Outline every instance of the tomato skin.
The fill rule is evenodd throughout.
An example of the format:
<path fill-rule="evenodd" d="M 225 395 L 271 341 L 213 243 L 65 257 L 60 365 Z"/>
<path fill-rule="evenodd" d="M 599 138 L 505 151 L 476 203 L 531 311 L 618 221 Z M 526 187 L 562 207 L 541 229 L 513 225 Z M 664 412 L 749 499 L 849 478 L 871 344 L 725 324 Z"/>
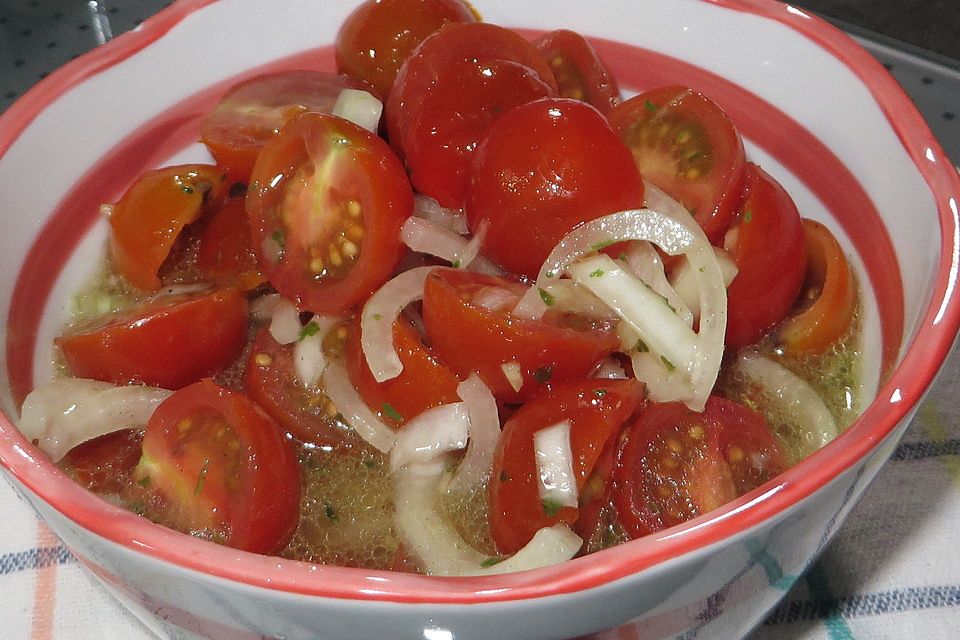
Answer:
<path fill-rule="evenodd" d="M 731 223 L 740 198 L 745 162 L 744 150 L 740 135 L 720 107 L 702 95 L 682 86 L 668 86 L 640 94 L 618 105 L 607 114 L 611 125 L 629 148 L 643 177 L 683 204 L 690 211 L 713 244 L 718 244 Z"/>
<path fill-rule="evenodd" d="M 99 495 L 120 495 L 132 482 L 132 473 L 141 456 L 143 433 L 135 429 L 126 429 L 104 435 L 79 445 L 70 450 L 58 464 L 73 480 L 85 488 Z"/>
<path fill-rule="evenodd" d="M 621 440 L 613 473 L 612 491 L 620 522 L 631 538 L 638 538 L 683 522 L 719 507 L 764 484 L 787 468 L 786 461 L 763 417 L 740 404 L 712 395 L 702 413 L 694 412 L 681 403 L 657 403 L 646 406 Z"/>
<path fill-rule="evenodd" d="M 214 374 L 227 366 L 239 355 L 246 341 L 248 306 L 244 295 L 235 289 L 223 289 L 199 295 L 178 294 L 156 297 L 137 307 L 74 328 L 54 339 L 74 376 L 119 384 L 138 383 L 170 389 L 177 389 Z"/>
<path fill-rule="evenodd" d="M 316 71 L 298 70 L 257 76 L 233 86 L 223 97 L 215 108 L 205 115 L 201 123 L 201 140 L 208 148 L 219 165 L 225 167 L 233 180 L 247 184 L 249 180 L 258 155 L 265 143 L 275 135 L 284 125 L 304 112 L 330 113 L 343 89 L 363 89 L 367 86 L 348 76 Z"/>
<path fill-rule="evenodd" d="M 336 38 L 335 55 L 338 71 L 369 83 L 383 101 L 389 94 L 400 67 L 416 47 L 427 37 L 449 22 L 476 22 L 477 18 L 468 5 L 460 0 L 367 0 L 355 9 L 342 24 Z"/>
<path fill-rule="evenodd" d="M 308 113 L 297 118 L 266 144 L 256 163 L 246 204 L 251 223 L 252 243 L 261 269 L 278 292 L 294 302 L 299 309 L 336 316 L 362 302 L 391 276 L 404 251 L 399 230 L 413 208 L 412 190 L 403 167 L 383 140 L 346 120 L 328 115 Z"/>
<path fill-rule="evenodd" d="M 439 72 L 433 84 L 425 91 L 416 116 L 405 136 L 405 155 L 412 183 L 418 191 L 435 199 L 444 207 L 462 208 L 468 169 L 474 150 L 491 123 L 504 113 L 515 107 L 540 98 L 552 96 L 554 91 L 531 69 L 518 63 L 504 60 L 460 60 L 452 63 Z"/>
<path fill-rule="evenodd" d="M 145 172 L 128 189 L 112 209 L 109 219 L 111 229 L 110 242 L 113 260 L 119 272 L 135 287 L 150 292 L 158 290 L 162 286 L 158 273 L 184 227 L 198 219 L 207 204 L 217 203 L 227 187 L 226 175 L 222 169 L 211 165 L 194 164 L 173 166 Z"/>
<path fill-rule="evenodd" d="M 556 30 L 546 34 L 533 43 L 552 69 L 558 85 L 560 97 L 582 100 L 597 108 L 604 115 L 621 101 L 618 84 L 602 60 L 587 40 L 577 32 L 566 30 Z"/>
<path fill-rule="evenodd" d="M 854 279 L 843 251 L 833 234 L 823 225 L 813 220 L 803 219 L 803 226 L 807 257 L 803 289 L 800 298 L 801 308 L 787 319 L 778 330 L 778 339 L 787 351 L 811 354 L 824 353 L 848 331 L 857 305 L 857 294 Z"/>
<path fill-rule="evenodd" d="M 279 551 L 291 538 L 297 524 L 300 496 L 300 472 L 295 453 L 276 424 L 245 396 L 218 386 L 208 378 L 178 391 L 160 405 L 148 423 L 143 442 L 143 455 L 135 471 L 138 481 L 158 494 L 162 522 L 183 532 L 198 534 L 237 549 L 266 554 Z"/>
<path fill-rule="evenodd" d="M 612 331 L 593 329 L 578 331 L 551 321 L 549 316 L 542 320 L 525 320 L 511 317 L 505 308 L 487 309 L 475 301 L 487 290 L 506 291 L 514 302 L 522 295 L 525 287 L 500 278 L 452 269 L 437 268 L 426 279 L 423 303 L 423 319 L 430 344 L 443 363 L 463 379 L 475 370 L 499 402 L 511 403 L 525 400 L 544 388 L 560 382 L 587 376 L 597 364 L 620 345 Z M 524 382 L 519 391 L 514 390 L 505 376 L 502 365 L 517 362 Z"/>
<path fill-rule="evenodd" d="M 422 340 L 410 323 L 401 317 L 394 323 L 393 332 L 394 345 L 403 367 L 399 376 L 383 382 L 377 382 L 366 363 L 361 344 L 360 319 L 358 315 L 351 326 L 346 349 L 346 364 L 350 380 L 366 403 L 385 422 L 397 427 L 428 409 L 442 404 L 460 402 L 457 390 L 460 379 L 445 366 Z M 383 409 L 388 403 L 403 419 L 398 421 Z"/>
<path fill-rule="evenodd" d="M 533 101 L 508 112 L 492 123 L 474 155 L 466 195 L 465 210 L 471 230 L 476 230 L 482 220 L 489 220 L 489 225 L 484 243 L 484 254 L 512 273 L 536 278 L 543 262 L 560 239 L 578 224 L 618 211 L 642 207 L 644 186 L 630 153 L 597 110 L 581 101 L 557 98 Z"/>
<path fill-rule="evenodd" d="M 533 433 L 565 420 L 571 421 L 571 448 L 578 489 L 582 489 L 608 441 L 634 412 L 643 399 L 643 385 L 635 380 L 611 380 L 590 379 L 560 384 L 537 395 L 519 409 L 505 424 L 495 452 L 489 489 L 491 533 L 500 553 L 514 553 L 524 546 L 540 528 L 561 522 L 572 524 L 578 519 L 578 509 L 564 506 L 554 514 L 547 515 L 539 495 Z"/>
<path fill-rule="evenodd" d="M 336 410 L 322 390 L 307 390 L 296 378 L 294 363 L 294 345 L 280 345 L 271 335 L 268 329 L 264 327 L 256 336 L 253 342 L 244 375 L 244 392 L 288 433 L 300 441 L 322 447 L 338 448 L 353 439 L 353 433 L 336 419 Z"/>
<path fill-rule="evenodd" d="M 224 286 L 236 285 L 245 290 L 253 289 L 265 281 L 264 277 L 259 273 L 255 256 L 250 245 L 250 228 L 245 209 L 245 201 L 243 197 L 228 198 L 213 215 L 200 235 L 197 259 L 197 266 L 205 280 Z"/>
<path fill-rule="evenodd" d="M 731 253 L 739 272 L 728 288 L 728 321 L 725 341 L 728 348 L 735 349 L 755 343 L 771 328 L 786 316 L 797 297 L 803 282 L 806 260 L 806 254 L 803 227 L 799 213 L 791 198 L 779 183 L 756 165 L 749 165 L 745 182 L 745 197 L 738 220 L 730 230 L 736 239 Z"/>

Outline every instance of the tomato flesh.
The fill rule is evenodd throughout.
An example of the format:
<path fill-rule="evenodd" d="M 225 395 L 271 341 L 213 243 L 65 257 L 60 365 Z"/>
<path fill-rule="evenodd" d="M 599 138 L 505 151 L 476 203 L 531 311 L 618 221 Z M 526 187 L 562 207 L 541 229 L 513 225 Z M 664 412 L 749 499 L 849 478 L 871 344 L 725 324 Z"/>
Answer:
<path fill-rule="evenodd" d="M 582 489 L 608 441 L 639 406 L 643 395 L 643 385 L 634 380 L 609 380 L 593 379 L 561 384 L 534 397 L 520 408 L 505 424 L 496 449 L 489 488 L 491 533 L 501 554 L 514 553 L 524 546 L 539 529 L 561 522 L 572 524 L 578 519 L 578 509 L 571 507 L 556 508 L 542 503 L 538 487 L 538 475 L 535 457 L 534 436 L 536 432 L 565 420 L 571 422 L 570 439 L 574 473 L 578 489 Z"/>
<path fill-rule="evenodd" d="M 135 471 L 136 480 L 156 494 L 150 508 L 165 525 L 232 547 L 257 553 L 277 552 L 288 542 L 296 526 L 299 509 L 300 487 L 299 466 L 292 448 L 285 440 L 279 427 L 242 394 L 225 389 L 207 379 L 180 390 L 159 406 L 148 423 L 143 442 L 143 455 Z"/>
<path fill-rule="evenodd" d="M 245 208 L 245 201 L 243 197 L 234 197 L 226 200 L 223 204 L 213 215 L 200 235 L 197 256 L 197 267 L 205 280 L 223 286 L 235 285 L 245 290 L 253 289 L 265 281 L 258 269 L 255 255 L 250 245 L 250 227 Z"/>
<path fill-rule="evenodd" d="M 591 104 L 604 114 L 621 102 L 618 84 L 590 43 L 579 33 L 568 30 L 557 30 L 546 34 L 533 43 L 552 69 L 558 85 L 560 97 L 581 100 Z"/>
<path fill-rule="evenodd" d="M 543 262 L 560 239 L 578 224 L 615 212 L 643 206 L 644 186 L 630 153 L 597 110 L 584 102 L 558 98 L 547 98 L 516 107 L 492 123 L 474 155 L 466 194 L 465 209 L 471 230 L 476 231 L 484 219 L 489 223 L 483 246 L 484 254 L 514 274 L 535 278 Z"/>
<path fill-rule="evenodd" d="M 463 379 L 475 371 L 500 402 L 521 402 L 544 388 L 563 381 L 585 377 L 604 358 L 618 347 L 618 340 L 609 328 L 590 325 L 574 328 L 567 318 L 546 316 L 543 320 L 524 320 L 510 316 L 509 311 L 525 290 L 523 286 L 500 278 L 452 269 L 436 269 L 427 277 L 423 302 L 423 318 L 429 342 L 443 363 Z M 521 388 L 515 390 L 503 368 L 512 364 L 519 369 Z M 489 299 L 496 300 L 497 307 L 490 308 Z"/>
<path fill-rule="evenodd" d="M 412 192 L 404 170 L 388 146 L 381 139 L 346 120 L 328 115 L 307 113 L 299 117 L 265 145 L 255 168 L 247 198 L 254 247 L 260 266 L 272 285 L 301 309 L 335 316 L 362 302 L 390 277 L 403 252 L 399 231 L 412 209 Z"/>
<path fill-rule="evenodd" d="M 246 341 L 248 308 L 245 297 L 236 289 L 223 289 L 200 295 L 179 294 L 156 297 L 137 307 L 104 317 L 90 323 L 73 328 L 55 339 L 73 375 L 118 384 L 138 383 L 170 389 L 178 389 L 222 370 L 239 355 Z"/>
<path fill-rule="evenodd" d="M 80 444 L 69 451 L 58 465 L 76 482 L 87 489 L 99 495 L 121 495 L 133 481 L 132 474 L 141 456 L 143 433 L 135 429 L 126 429 L 98 437 Z"/>

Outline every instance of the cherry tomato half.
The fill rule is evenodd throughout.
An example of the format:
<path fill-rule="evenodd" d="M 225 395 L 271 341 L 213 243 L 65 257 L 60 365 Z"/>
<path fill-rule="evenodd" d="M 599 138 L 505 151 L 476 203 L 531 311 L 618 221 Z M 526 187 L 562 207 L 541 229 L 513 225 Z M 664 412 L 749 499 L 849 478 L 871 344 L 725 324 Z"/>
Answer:
<path fill-rule="evenodd" d="M 387 423 L 398 426 L 428 409 L 443 404 L 461 401 L 457 392 L 459 380 L 436 356 L 424 342 L 410 323 L 401 317 L 394 323 L 393 332 L 394 346 L 404 368 L 399 376 L 383 382 L 377 382 L 368 367 L 362 348 L 359 315 L 352 324 L 346 350 L 346 363 L 351 383 L 356 387 L 367 405 Z"/>
<path fill-rule="evenodd" d="M 423 317 L 428 339 L 441 361 L 462 378 L 475 371 L 500 402 L 518 402 L 530 397 L 547 386 L 563 381 L 584 377 L 605 357 L 618 348 L 618 342 L 611 329 L 595 327 L 583 318 L 547 315 L 541 320 L 525 320 L 512 317 L 508 314 L 525 290 L 523 286 L 500 278 L 452 269 L 437 268 L 428 276 L 424 290 Z M 515 391 L 502 366 L 512 364 L 519 368 L 521 387 Z"/>
<path fill-rule="evenodd" d="M 749 165 L 745 182 L 745 198 L 737 219 L 728 233 L 727 244 L 739 271 L 728 288 L 728 321 L 725 341 L 728 348 L 735 349 L 755 343 L 773 326 L 784 318 L 796 300 L 803 282 L 806 259 L 803 225 L 795 204 L 780 184 L 756 165 Z"/>
<path fill-rule="evenodd" d="M 740 197 L 744 163 L 744 151 L 740 135 L 722 110 L 714 103 L 702 95 L 683 86 L 668 86 L 638 95 L 620 104 L 607 114 L 611 125 L 630 149 L 643 177 L 683 204 L 693 215 L 713 244 L 719 243 L 730 224 Z"/>
<path fill-rule="evenodd" d="M 141 456 L 143 433 L 136 429 L 124 429 L 84 442 L 70 450 L 57 465 L 76 482 L 85 488 L 99 495 L 120 495 L 133 483 L 132 474 Z"/>
<path fill-rule="evenodd" d="M 208 148 L 218 164 L 226 168 L 234 181 L 248 183 L 257 157 L 264 144 L 287 123 L 303 112 L 330 113 L 344 88 L 362 89 L 366 86 L 351 77 L 322 72 L 301 70 L 261 75 L 245 81 L 231 88 L 212 111 L 201 120 L 201 140 Z"/>
<path fill-rule="evenodd" d="M 578 489 L 582 489 L 606 444 L 641 403 L 644 386 L 635 380 L 612 380 L 592 379 L 561 384 L 534 397 L 520 408 L 505 424 L 496 448 L 489 488 L 491 533 L 500 553 L 514 553 L 524 546 L 540 528 L 561 522 L 572 524 L 578 519 L 577 508 L 544 504 L 540 499 L 534 444 L 534 433 L 565 420 L 571 421 L 570 440 L 573 463 Z"/>
<path fill-rule="evenodd" d="M 786 461 L 762 416 L 740 404 L 711 395 L 702 414 L 695 412 L 680 403 L 649 404 L 637 418 L 621 442 L 613 475 L 613 496 L 621 525 L 632 538 L 638 538 L 683 522 L 717 508 L 762 485 L 787 468 Z"/>
<path fill-rule="evenodd" d="M 273 286 L 300 309 L 336 315 L 363 301 L 390 277 L 403 252 L 399 230 L 413 208 L 412 192 L 405 171 L 388 146 L 380 138 L 350 122 L 334 116 L 310 113 L 299 116 L 265 145 L 255 167 L 246 202 L 251 222 L 253 245 L 260 267 Z"/>
<path fill-rule="evenodd" d="M 223 204 L 213 215 L 200 235 L 197 253 L 197 267 L 205 280 L 224 286 L 236 285 L 245 290 L 251 290 L 266 281 L 258 270 L 255 256 L 250 245 L 250 225 L 245 209 L 245 201 L 243 197 L 233 197 L 225 200 Z"/>
<path fill-rule="evenodd" d="M 484 254 L 512 273 L 536 278 L 543 262 L 562 237 L 580 223 L 622 210 L 642 207 L 644 186 L 630 153 L 597 110 L 584 102 L 556 98 L 538 100 L 513 109 L 492 123 L 474 155 L 464 209 L 471 229 L 475 231 L 482 220 L 490 221 L 483 247 Z"/>
<path fill-rule="evenodd" d="M 857 303 L 856 288 L 852 274 L 843 251 L 835 237 L 823 224 L 804 218 L 803 225 L 807 256 L 805 279 L 800 299 L 800 308 L 779 329 L 778 338 L 787 350 L 794 352 L 817 354 L 825 352 L 849 330 Z"/>
<path fill-rule="evenodd" d="M 111 230 L 110 241 L 113 260 L 119 272 L 134 286 L 145 291 L 156 291 L 162 286 L 158 273 L 184 227 L 198 219 L 206 204 L 217 203 L 227 184 L 227 177 L 222 169 L 209 165 L 180 165 L 145 172 L 128 189 L 112 209 L 109 218 Z"/>
<path fill-rule="evenodd" d="M 242 394 L 225 389 L 207 379 L 179 390 L 159 406 L 148 423 L 143 442 L 143 455 L 135 471 L 136 480 L 155 495 L 146 514 L 173 528 L 235 548 L 258 553 L 276 553 L 288 542 L 296 526 L 299 510 L 300 488 L 299 466 L 293 450 L 276 424 Z"/>
<path fill-rule="evenodd" d="M 219 372 L 239 355 L 246 341 L 248 306 L 244 295 L 235 289 L 224 289 L 200 295 L 181 294 L 158 296 L 138 306 L 71 329 L 55 340 L 74 376 L 121 384 L 138 383 L 170 389 L 177 389 Z"/>
<path fill-rule="evenodd" d="M 466 3 L 459 0 L 367 0 L 354 10 L 341 26 L 336 39 L 335 54 L 338 71 L 370 84 L 382 100 L 389 94 L 400 67 L 417 45 L 448 22 L 475 22 L 477 18 Z"/>
<path fill-rule="evenodd" d="M 559 86 L 559 97 L 582 100 L 597 108 L 601 113 L 606 113 L 621 101 L 619 88 L 615 79 L 588 41 L 581 34 L 568 30 L 557 30 L 546 34 L 533 43 L 550 66 Z"/>

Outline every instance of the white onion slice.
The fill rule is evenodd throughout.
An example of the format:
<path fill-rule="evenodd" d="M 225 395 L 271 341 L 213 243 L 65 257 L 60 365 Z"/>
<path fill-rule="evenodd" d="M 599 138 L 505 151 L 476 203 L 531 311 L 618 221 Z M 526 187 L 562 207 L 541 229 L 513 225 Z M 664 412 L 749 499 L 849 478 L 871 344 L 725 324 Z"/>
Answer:
<path fill-rule="evenodd" d="M 494 397 L 489 389 L 475 373 L 459 384 L 457 391 L 467 408 L 469 415 L 469 442 L 466 454 L 447 488 L 447 492 L 470 492 L 480 487 L 491 472 L 493 456 L 501 432 L 498 410 Z"/>
<path fill-rule="evenodd" d="M 699 319 L 699 311 L 700 303 L 698 286 L 696 276 L 685 258 L 671 275 L 670 281 L 673 289 L 686 307 L 693 310 L 694 319 Z M 729 287 L 738 272 L 738 268 L 728 253 L 724 250 L 714 247 L 715 252 L 725 287 Z"/>
<path fill-rule="evenodd" d="M 327 365 L 327 361 L 322 348 L 324 338 L 329 330 L 339 322 L 338 318 L 315 315 L 301 330 L 294 348 L 294 367 L 297 378 L 308 388 L 317 388 L 321 376 Z M 311 328 L 315 326 L 315 331 Z"/>
<path fill-rule="evenodd" d="M 578 506 L 578 493 L 573 466 L 573 457 L 570 439 L 571 422 L 566 420 L 534 432 L 534 450 L 538 479 L 538 490 L 542 502 L 574 507 Z"/>
<path fill-rule="evenodd" d="M 274 293 L 260 296 L 251 302 L 249 307 L 251 317 L 258 321 L 264 322 L 273 318 L 274 309 L 281 299 L 280 294 Z"/>
<path fill-rule="evenodd" d="M 615 358 L 608 357 L 600 363 L 590 377 L 602 379 L 624 379 L 629 378 L 627 374 Z"/>
<path fill-rule="evenodd" d="M 281 345 L 291 344 L 298 339 L 302 328 L 299 316 L 299 310 L 289 301 L 281 297 L 274 305 L 273 310 L 272 319 L 269 327 L 269 331 L 272 337 Z"/>
<path fill-rule="evenodd" d="M 380 451 L 386 453 L 390 451 L 396 440 L 396 434 L 371 411 L 349 380 L 347 372 L 343 364 L 338 361 L 330 361 L 321 377 L 324 392 L 333 403 L 349 425 L 357 432 L 360 437 Z"/>
<path fill-rule="evenodd" d="M 524 381 L 521 368 L 518 362 L 512 361 L 501 365 L 501 369 L 503 372 L 506 379 L 515 392 L 519 392 L 523 385 Z"/>
<path fill-rule="evenodd" d="M 436 200 L 421 194 L 415 194 L 412 215 L 431 222 L 461 235 L 466 235 L 469 231 L 466 216 L 461 210 L 442 207 Z"/>
<path fill-rule="evenodd" d="M 59 461 L 72 448 L 84 442 L 119 430 L 144 427 L 158 405 L 174 393 L 168 390 L 142 386 L 119 386 L 95 380 L 68 378 L 60 378 L 50 383 L 35 389 L 26 397 L 21 409 L 20 430 L 27 439 L 33 442 L 54 462 Z"/>
<path fill-rule="evenodd" d="M 333 108 L 331 114 L 348 120 L 373 133 L 377 132 L 384 105 L 375 97 L 367 91 L 354 89 L 342 89 Z"/>
<path fill-rule="evenodd" d="M 490 275 L 502 275 L 504 271 L 478 253 L 486 231 L 485 221 L 481 223 L 477 233 L 469 240 L 445 227 L 431 221 L 415 217 L 411 217 L 406 220 L 401 228 L 401 240 L 413 251 L 432 255 L 450 262 L 452 266 Z"/>
<path fill-rule="evenodd" d="M 775 361 L 752 352 L 747 351 L 740 354 L 735 365 L 749 381 L 763 388 L 777 412 L 789 416 L 805 435 L 801 457 L 806 457 L 827 444 L 838 435 L 838 428 L 835 420 L 822 399 L 810 384 Z"/>
<path fill-rule="evenodd" d="M 624 259 L 630 271 L 641 280 L 645 282 L 653 291 L 662 296 L 676 311 L 677 316 L 688 326 L 693 326 L 694 315 L 689 305 L 666 278 L 663 262 L 655 249 L 650 242 L 637 240 L 629 242 L 624 252 Z M 696 281 L 693 279 L 693 288 L 696 292 Z"/>
<path fill-rule="evenodd" d="M 414 268 L 398 275 L 386 283 L 374 293 L 364 306 L 361 315 L 361 344 L 365 359 L 376 381 L 381 382 L 397 377 L 404 369 L 393 343 L 393 325 L 403 308 L 412 302 L 422 298 L 426 277 L 435 267 L 425 266 Z"/>
<path fill-rule="evenodd" d="M 610 320 L 618 318 L 614 311 L 587 288 L 570 279 L 561 279 L 546 285 L 544 289 L 553 309 L 602 320 Z"/>
<path fill-rule="evenodd" d="M 466 448 L 470 427 L 470 417 L 466 404 L 462 402 L 439 405 L 424 411 L 407 422 L 397 436 L 395 445 L 391 451 L 389 468 L 392 473 L 399 471 L 402 467 L 430 462 L 446 453 Z"/>

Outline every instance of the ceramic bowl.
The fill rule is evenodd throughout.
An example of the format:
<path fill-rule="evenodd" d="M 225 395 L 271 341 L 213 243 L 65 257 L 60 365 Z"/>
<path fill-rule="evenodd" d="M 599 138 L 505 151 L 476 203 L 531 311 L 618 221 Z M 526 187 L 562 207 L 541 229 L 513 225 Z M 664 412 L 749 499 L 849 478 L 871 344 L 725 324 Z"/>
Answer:
<path fill-rule="evenodd" d="M 19 434 L 15 427 L 19 399 L 50 376 L 50 341 L 64 317 L 64 302 L 92 266 L 106 235 L 96 205 L 115 200 L 126 184 L 147 167 L 198 157 L 198 119 L 227 85 L 266 68 L 333 67 L 330 45 L 351 3 L 308 0 L 181 0 L 138 28 L 53 73 L 0 117 L 0 199 L 4 232 L 0 240 L 0 306 L 6 329 L 1 377 L 0 459 L 19 490 L 82 563 L 137 616 L 160 634 L 175 637 L 254 638 L 562 638 L 592 634 L 612 638 L 659 638 L 697 631 L 711 638 L 741 637 L 756 625 L 830 540 L 851 508 L 892 450 L 953 342 L 958 326 L 958 176 L 909 100 L 886 71 L 853 41 L 818 19 L 789 6 L 762 0 L 593 0 L 587 12 L 581 0 L 477 0 L 485 20 L 533 32 L 568 27 L 590 35 L 627 92 L 666 83 L 685 83 L 709 95 L 727 111 L 744 136 L 749 156 L 782 181 L 805 216 L 825 221 L 842 239 L 856 266 L 865 293 L 866 361 L 865 388 L 877 397 L 844 435 L 771 483 L 714 513 L 646 538 L 550 568 L 500 577 L 450 579 L 306 564 L 239 552 L 170 531 L 113 506 L 74 485 Z"/>

